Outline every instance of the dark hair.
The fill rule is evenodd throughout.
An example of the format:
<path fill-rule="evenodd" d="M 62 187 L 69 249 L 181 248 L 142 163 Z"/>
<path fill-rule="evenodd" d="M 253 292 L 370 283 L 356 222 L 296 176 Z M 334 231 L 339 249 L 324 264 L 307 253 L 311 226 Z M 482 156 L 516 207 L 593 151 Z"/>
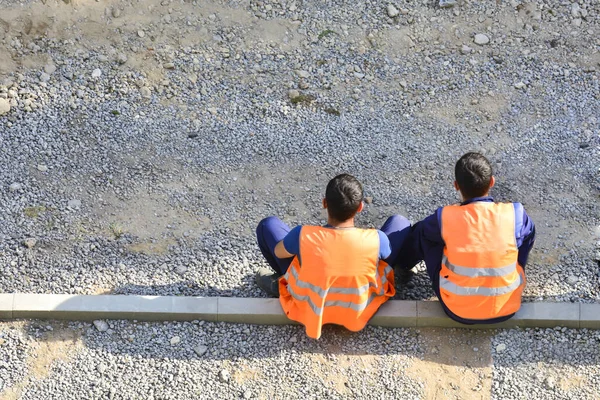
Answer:
<path fill-rule="evenodd" d="M 354 177 L 348 174 L 340 174 L 328 182 L 325 196 L 327 203 L 328 214 L 334 219 L 338 221 L 345 221 L 353 217 L 356 213 L 363 199 L 363 189 L 361 183 Z"/>
<path fill-rule="evenodd" d="M 455 166 L 455 178 L 463 196 L 468 199 L 485 195 L 488 191 L 493 173 L 491 164 L 482 154 L 474 152 L 470 152 L 463 155 L 457 162 Z"/>

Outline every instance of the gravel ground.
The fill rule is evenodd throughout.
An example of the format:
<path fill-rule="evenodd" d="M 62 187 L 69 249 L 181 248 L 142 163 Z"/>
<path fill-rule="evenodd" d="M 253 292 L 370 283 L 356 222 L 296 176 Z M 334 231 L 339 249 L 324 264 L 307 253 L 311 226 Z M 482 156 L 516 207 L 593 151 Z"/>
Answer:
<path fill-rule="evenodd" d="M 254 227 L 263 216 L 278 215 L 291 225 L 324 221 L 319 206 L 326 182 L 342 170 L 360 177 L 372 202 L 358 219 L 362 226 L 380 226 L 390 214 L 401 213 L 416 221 L 458 198 L 451 185 L 454 161 L 467 150 L 482 150 L 494 163 L 498 183 L 493 193 L 498 200 L 521 201 L 537 224 L 538 239 L 527 268 L 526 300 L 600 301 L 600 83 L 600 7 L 597 1 L 465 2 L 442 10 L 431 1 L 363 2 L 221 1 L 184 2 L 164 0 L 89 2 L 0 0 L 0 163 L 0 292 L 182 294 L 186 295 L 263 296 L 251 279 L 254 271 L 264 265 L 254 242 Z M 92 324 L 7 323 L 0 326 L 0 389 L 11 398 L 366 398 L 453 398 L 482 399 L 555 398 L 598 399 L 598 333 L 580 330 L 514 330 L 486 333 L 368 328 L 357 335 L 329 328 L 320 341 L 308 341 L 299 328 L 212 324 L 112 322 L 109 332 L 99 332 Z M 433 296 L 421 266 L 413 284 L 399 290 L 398 298 L 423 299 Z"/>
<path fill-rule="evenodd" d="M 596 331 L 560 329 L 541 329 L 485 331 L 422 329 L 385 329 L 369 327 L 357 334 L 328 326 L 320 341 L 309 340 L 298 326 L 276 327 L 206 323 L 139 323 L 123 321 L 109 321 L 109 330 L 101 332 L 89 323 L 61 323 L 42 321 L 1 323 L 0 333 L 5 341 L 0 346 L 0 353 L 10 358 L 11 365 L 0 369 L 3 380 L 7 369 L 12 371 L 4 382 L 7 398 L 38 399 L 107 399 L 268 398 L 316 398 L 479 399 L 598 399 L 600 359 L 600 334 Z M 21 356 L 15 357 L 13 348 L 19 348 Z"/>
<path fill-rule="evenodd" d="M 493 397 L 500 399 L 526 398 L 543 399 L 600 399 L 600 331 L 576 330 L 563 328 L 543 329 L 509 330 L 501 332 L 492 339 L 494 358 Z"/>
<path fill-rule="evenodd" d="M 253 229 L 261 218 L 275 213 L 291 224 L 323 222 L 319 204 L 327 180 L 343 170 L 360 177 L 372 202 L 358 220 L 364 226 L 378 226 L 392 213 L 401 213 L 416 221 L 457 198 L 451 184 L 454 161 L 467 150 L 482 150 L 494 163 L 498 180 L 496 199 L 523 202 L 538 226 L 538 240 L 528 268 L 527 300 L 599 301 L 599 222 L 600 157 L 599 10 L 597 2 L 563 3 L 559 2 L 482 4 L 474 2 L 443 10 L 427 2 L 397 2 L 395 11 L 382 2 L 365 2 L 358 5 L 251 2 L 179 2 L 147 0 L 142 8 L 127 2 L 78 5 L 52 1 L 19 3 L 3 0 L 0 57 L 0 103 L 11 107 L 0 119 L 0 201 L 4 211 L 0 216 L 0 290 L 5 292 L 122 293 L 262 296 L 250 277 L 263 263 L 255 244 Z M 399 298 L 430 298 L 432 294 L 422 267 L 413 286 L 400 289 Z"/>

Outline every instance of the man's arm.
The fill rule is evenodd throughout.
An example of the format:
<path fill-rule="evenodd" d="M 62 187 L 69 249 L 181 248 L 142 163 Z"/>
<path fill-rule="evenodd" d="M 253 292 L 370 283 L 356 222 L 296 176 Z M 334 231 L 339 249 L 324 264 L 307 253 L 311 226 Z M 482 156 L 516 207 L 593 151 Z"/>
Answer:
<path fill-rule="evenodd" d="M 274 251 L 275 255 L 275 256 L 279 258 L 290 258 L 295 256 L 291 253 L 287 251 L 284 244 L 284 240 L 282 240 L 276 244 Z"/>
<path fill-rule="evenodd" d="M 514 203 L 516 224 L 516 232 L 515 232 L 518 251 L 518 262 L 523 268 L 527 263 L 528 257 L 535 241 L 535 226 L 531 218 L 529 217 L 520 203 Z"/>
<path fill-rule="evenodd" d="M 299 246 L 300 238 L 301 226 L 297 226 L 290 231 L 284 238 L 284 239 L 277 243 L 274 249 L 274 253 L 277 258 L 284 259 L 293 257 L 299 253 Z"/>

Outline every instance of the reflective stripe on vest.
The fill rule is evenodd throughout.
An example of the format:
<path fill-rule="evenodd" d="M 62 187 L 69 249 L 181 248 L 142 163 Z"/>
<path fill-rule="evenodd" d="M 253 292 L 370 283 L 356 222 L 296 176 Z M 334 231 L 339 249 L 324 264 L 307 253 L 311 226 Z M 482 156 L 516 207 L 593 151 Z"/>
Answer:
<path fill-rule="evenodd" d="M 449 262 L 447 257 L 443 254 L 442 262 L 448 269 L 458 275 L 459 275 L 471 278 L 482 277 L 494 277 L 505 276 L 515 272 L 517 269 L 517 264 L 516 262 L 503 267 L 493 268 L 477 268 L 465 267 L 456 265 Z"/>
<path fill-rule="evenodd" d="M 509 285 L 500 287 L 488 288 L 490 287 L 470 287 L 460 286 L 443 277 L 440 277 L 440 288 L 457 295 L 466 296 L 498 296 L 510 293 L 517 289 L 521 285 L 522 281 L 520 273 L 518 279 Z"/>
<path fill-rule="evenodd" d="M 324 290 L 320 287 L 304 281 L 300 280 L 297 270 L 291 265 L 285 275 L 286 280 L 289 281 L 290 272 L 295 279 L 296 286 L 304 289 L 308 289 L 316 293 L 319 297 L 324 298 L 329 293 L 334 293 L 354 295 L 360 296 L 371 288 L 375 288 L 377 284 L 369 283 L 357 288 L 339 287 L 332 286 L 328 290 Z M 393 270 L 389 265 L 384 268 L 384 275 L 380 276 L 378 267 L 376 271 L 376 281 L 381 283 L 379 292 L 383 292 L 383 286 L 387 281 L 387 275 Z"/>
<path fill-rule="evenodd" d="M 376 287 L 376 285 L 370 283 L 357 288 L 350 288 L 332 287 L 327 291 L 317 286 L 304 281 L 300 280 L 297 272 L 295 266 L 290 266 L 284 278 L 288 281 L 290 272 L 295 279 L 295 285 L 301 288 L 308 289 L 312 291 L 323 299 L 329 293 L 335 293 L 357 295 L 362 295 L 371 287 Z M 381 278 L 378 267 L 376 274 L 376 278 L 377 282 L 381 282 L 378 292 L 373 292 L 366 301 L 359 303 L 348 302 L 336 300 L 337 301 L 325 301 L 324 307 L 335 306 L 348 308 L 358 312 L 363 311 L 372 301 L 376 296 L 383 296 L 385 292 L 384 285 L 387 281 L 387 275 L 394 270 L 388 265 L 384 269 L 384 274 Z M 294 299 L 307 302 L 315 314 L 320 315 L 323 313 L 323 308 L 319 307 L 313 303 L 309 295 L 298 295 L 291 286 L 288 286 L 288 290 Z"/>

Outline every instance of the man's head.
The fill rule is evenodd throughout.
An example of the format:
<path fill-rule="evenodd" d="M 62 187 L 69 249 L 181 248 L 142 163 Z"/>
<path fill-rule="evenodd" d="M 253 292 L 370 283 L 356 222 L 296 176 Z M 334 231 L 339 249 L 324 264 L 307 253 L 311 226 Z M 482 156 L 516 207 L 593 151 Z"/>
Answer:
<path fill-rule="evenodd" d="M 469 152 L 462 156 L 457 162 L 455 166 L 455 180 L 454 184 L 456 189 L 460 191 L 464 200 L 487 195 L 490 189 L 495 184 L 492 168 L 488 160 L 482 154 L 474 152 Z"/>
<path fill-rule="evenodd" d="M 322 203 L 327 210 L 330 218 L 340 222 L 346 221 L 353 218 L 357 212 L 361 212 L 363 205 L 363 189 L 361 183 L 354 177 L 348 174 L 340 174 L 329 181 L 326 190 L 325 198 Z"/>

